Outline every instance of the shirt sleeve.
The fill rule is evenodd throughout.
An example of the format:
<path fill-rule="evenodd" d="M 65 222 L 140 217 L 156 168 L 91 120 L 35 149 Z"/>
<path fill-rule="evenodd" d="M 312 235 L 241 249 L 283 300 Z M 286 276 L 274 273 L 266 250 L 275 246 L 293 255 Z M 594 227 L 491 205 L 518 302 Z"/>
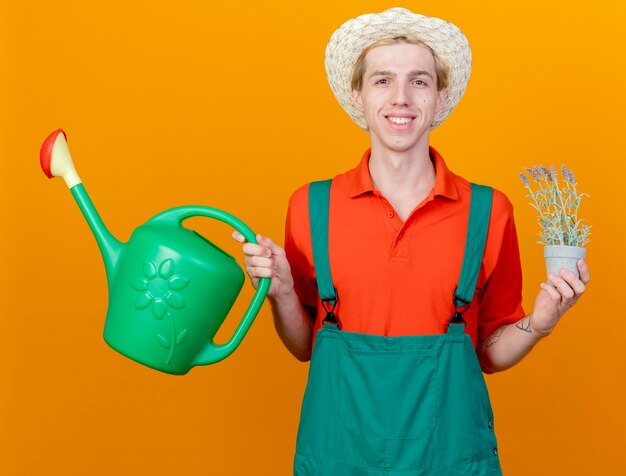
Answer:
<path fill-rule="evenodd" d="M 503 325 L 515 323 L 526 315 L 522 306 L 522 272 L 518 240 L 513 212 L 513 206 L 507 197 L 501 192 L 494 190 L 490 227 L 485 248 L 484 265 L 486 278 L 483 291 L 479 297 L 478 324 L 478 340 L 485 340 L 497 329 Z"/>
<path fill-rule="evenodd" d="M 314 272 L 308 208 L 308 185 L 305 185 L 294 192 L 289 201 L 285 229 L 285 252 L 291 268 L 295 291 L 302 305 L 311 308 L 316 308 L 318 297 L 317 287 Z"/>

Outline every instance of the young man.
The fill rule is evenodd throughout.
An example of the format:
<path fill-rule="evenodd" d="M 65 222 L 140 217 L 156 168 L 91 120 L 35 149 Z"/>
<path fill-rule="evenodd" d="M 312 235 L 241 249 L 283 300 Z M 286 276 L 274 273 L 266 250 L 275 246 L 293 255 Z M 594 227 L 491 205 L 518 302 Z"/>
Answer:
<path fill-rule="evenodd" d="M 532 313 L 526 317 L 521 305 L 521 267 L 511 203 L 501 192 L 471 184 L 449 171 L 441 155 L 429 145 L 429 131 L 441 123 L 458 103 L 468 82 L 472 54 L 464 34 L 452 24 L 397 8 L 349 20 L 332 35 L 325 55 L 329 83 L 340 104 L 357 124 L 368 131 L 372 144 L 357 167 L 327 182 L 310 184 L 296 191 L 290 200 L 284 250 L 266 237 L 258 236 L 259 245 L 243 244 L 248 274 L 256 285 L 260 277 L 272 277 L 269 297 L 278 334 L 292 354 L 302 361 L 312 360 L 301 416 L 294 469 L 295 475 L 436 475 L 499 474 L 500 469 L 491 408 L 481 370 L 489 373 L 506 369 L 521 360 L 541 338 L 549 334 L 565 312 L 581 296 L 590 277 L 586 263 L 579 261 L 580 279 L 565 270 L 543 282 Z"/>

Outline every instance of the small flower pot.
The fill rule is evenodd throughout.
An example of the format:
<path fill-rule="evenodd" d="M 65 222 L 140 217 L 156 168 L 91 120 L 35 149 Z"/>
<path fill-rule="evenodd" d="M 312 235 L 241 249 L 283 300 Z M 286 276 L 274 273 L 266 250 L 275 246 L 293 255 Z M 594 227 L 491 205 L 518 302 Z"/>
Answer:
<path fill-rule="evenodd" d="M 545 258 L 547 274 L 553 273 L 559 276 L 559 269 L 566 269 L 570 271 L 578 277 L 580 277 L 577 267 L 577 261 L 586 257 L 586 249 L 581 247 L 558 245 L 551 245 L 544 248 L 544 258 Z"/>

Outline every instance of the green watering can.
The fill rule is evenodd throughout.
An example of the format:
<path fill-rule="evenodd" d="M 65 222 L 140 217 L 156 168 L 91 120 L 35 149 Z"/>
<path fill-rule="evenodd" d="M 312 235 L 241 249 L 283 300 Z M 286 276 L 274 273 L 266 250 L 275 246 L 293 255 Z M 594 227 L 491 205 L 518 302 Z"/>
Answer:
<path fill-rule="evenodd" d="M 108 345 L 125 356 L 151 368 L 171 374 L 185 375 L 193 366 L 211 364 L 226 358 L 238 347 L 258 313 L 270 287 L 270 279 L 262 278 L 249 306 L 230 340 L 222 345 L 214 344 L 214 338 L 233 305 L 244 283 L 244 273 L 234 258 L 194 231 L 182 227 L 183 220 L 195 216 L 203 216 L 219 220 L 233 227 L 243 235 L 248 242 L 257 243 L 254 232 L 240 220 L 222 210 L 201 206 L 186 206 L 169 209 L 157 215 L 135 230 L 127 243 L 122 243 L 113 237 L 104 225 L 75 170 L 67 145 L 65 132 L 59 129 L 51 134 L 43 143 L 40 155 L 41 166 L 48 178 L 63 177 L 97 240 L 105 265 L 108 284 L 109 302 L 104 331 L 104 338 Z"/>

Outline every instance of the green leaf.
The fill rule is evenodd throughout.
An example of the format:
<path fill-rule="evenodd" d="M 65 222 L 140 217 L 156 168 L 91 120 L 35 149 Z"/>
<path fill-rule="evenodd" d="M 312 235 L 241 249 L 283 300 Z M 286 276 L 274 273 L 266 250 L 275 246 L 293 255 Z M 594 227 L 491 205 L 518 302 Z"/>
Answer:
<path fill-rule="evenodd" d="M 183 329 L 179 334 L 176 339 L 176 344 L 180 344 L 184 341 L 187 336 L 187 329 Z"/>
<path fill-rule="evenodd" d="M 168 339 L 164 336 L 159 334 L 158 337 L 157 335 L 160 345 L 168 349 L 170 348 L 170 344 Z"/>

